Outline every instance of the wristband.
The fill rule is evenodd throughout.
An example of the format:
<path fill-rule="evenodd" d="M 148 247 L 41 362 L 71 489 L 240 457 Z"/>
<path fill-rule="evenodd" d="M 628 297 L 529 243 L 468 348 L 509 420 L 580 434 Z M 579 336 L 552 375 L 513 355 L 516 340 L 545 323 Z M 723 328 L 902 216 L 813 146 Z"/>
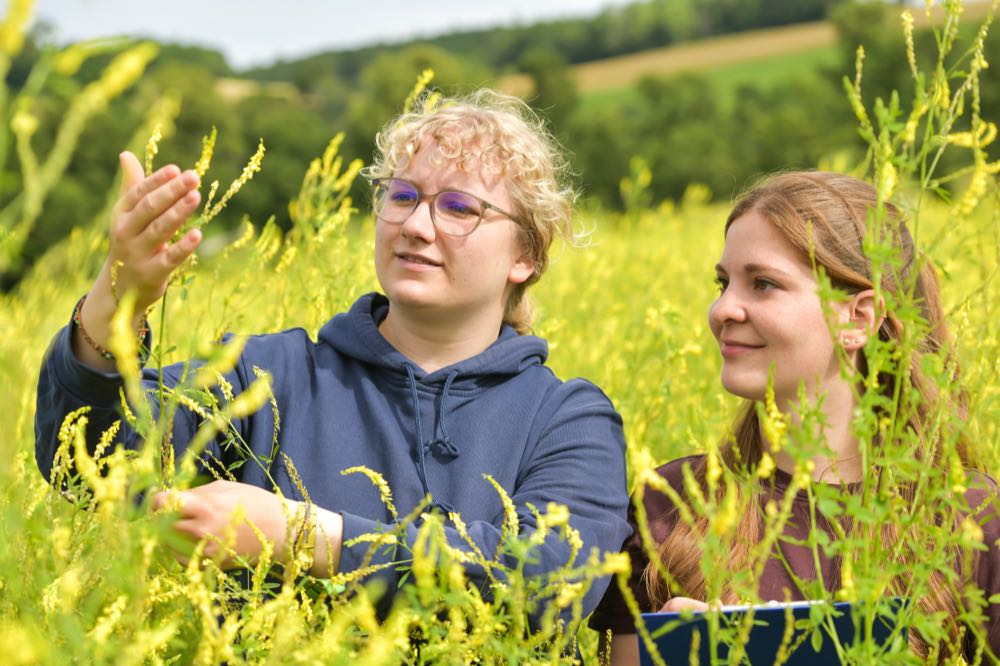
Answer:
<path fill-rule="evenodd" d="M 87 296 L 85 293 L 77 303 L 73 313 L 72 320 L 74 324 L 80 332 L 85 342 L 104 359 L 113 362 L 115 359 L 114 354 L 96 342 L 87 332 L 82 323 L 82 308 Z M 144 319 L 137 334 L 141 343 L 144 342 L 149 333 L 148 320 Z"/>

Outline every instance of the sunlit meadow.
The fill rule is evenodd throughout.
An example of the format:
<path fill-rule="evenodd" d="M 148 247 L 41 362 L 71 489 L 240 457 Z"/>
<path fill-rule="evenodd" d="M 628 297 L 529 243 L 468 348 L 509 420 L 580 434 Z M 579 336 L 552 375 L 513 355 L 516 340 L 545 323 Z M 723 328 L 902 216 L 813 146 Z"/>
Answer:
<path fill-rule="evenodd" d="M 468 555 L 446 548 L 434 519 L 424 521 L 422 545 L 410 563 L 413 581 L 386 619 L 377 621 L 372 595 L 350 576 L 318 581 L 303 575 L 309 544 L 279 564 L 265 552 L 248 588 L 237 586 L 210 561 L 184 568 L 172 559 L 166 517 L 151 515 L 137 498 L 145 486 L 193 482 L 188 462 L 163 460 L 163 430 L 137 407 L 124 415 L 146 431 L 150 445 L 137 456 L 112 453 L 103 461 L 91 458 L 81 432 L 85 412 L 67 420 L 53 489 L 34 466 L 33 423 L 36 375 L 46 346 L 93 280 L 106 254 L 106 213 L 87 221 L 45 255 L 13 290 L 0 296 L 0 398 L 7 409 L 0 423 L 0 467 L 0 639 L 4 663 L 560 663 L 597 661 L 597 638 L 579 617 L 578 602 L 594 575 L 625 574 L 626 562 L 580 552 L 576 562 L 545 580 L 525 581 L 515 572 L 496 580 L 492 596 L 485 599 L 465 585 L 461 564 Z M 534 291 L 538 332 L 550 340 L 550 364 L 561 377 L 585 376 L 604 388 L 625 419 L 631 481 L 646 479 L 657 463 L 694 452 L 716 452 L 738 405 L 718 385 L 720 358 L 707 325 L 707 308 L 716 294 L 713 267 L 721 252 L 727 205 L 707 203 L 709 194 L 696 185 L 678 202 L 652 203 L 643 195 L 649 172 L 639 161 L 622 180 L 623 213 L 583 208 L 577 219 L 587 241 L 557 248 L 549 272 Z M 913 108 L 864 108 L 857 99 L 854 72 L 845 85 L 871 149 L 859 170 L 910 211 L 918 242 L 938 267 L 971 406 L 964 428 L 984 469 L 1000 473 L 1000 404 L 995 364 L 1000 352 L 997 274 L 1000 234 L 995 165 L 984 158 L 997 127 L 977 117 L 976 69 L 985 66 L 975 52 L 924 73 L 913 67 L 919 90 Z M 336 137 L 309 168 L 299 197 L 290 205 L 294 227 L 284 234 L 261 213 L 232 236 L 216 235 L 175 278 L 162 305 L 149 314 L 154 333 L 153 365 L 201 356 L 225 371 L 227 352 L 210 344 L 225 332 L 262 333 L 298 326 L 312 332 L 366 291 L 378 289 L 372 266 L 372 222 L 364 201 L 351 201 L 346 192 L 361 165 L 342 162 Z M 16 261 L 22 240 L 43 210 L 45 196 L 66 165 L 83 122 L 138 78 L 156 50 L 143 44 L 124 52 L 70 110 L 50 153 L 38 155 L 31 146 L 36 124 L 29 94 L 0 98 L 0 154 L 20 161 L 24 196 L 0 206 L 2 261 Z M 891 494 L 874 496 L 844 542 L 859 554 L 837 598 L 861 600 L 881 597 L 900 573 L 874 525 L 918 519 Z M 225 431 L 228 417 L 271 406 L 265 376 L 250 395 L 219 403 L 203 390 L 213 378 L 193 372 L 189 391 L 166 394 L 162 399 L 203 411 L 207 437 Z M 947 567 L 951 547 L 998 548 L 978 541 L 975 524 L 960 530 L 940 529 L 924 545 L 923 559 L 909 567 L 910 596 L 923 595 L 931 571 Z M 720 556 L 732 536 L 733 504 L 708 498 L 700 508 L 711 528 L 703 561 L 706 579 L 723 582 L 729 575 Z M 166 99 L 136 132 L 133 148 L 154 164 L 158 141 L 169 141 L 177 109 Z M 944 175 L 934 172 L 937 150 L 961 151 L 970 167 L 956 175 L 957 193 L 948 203 L 929 193 Z M 17 50 L 29 3 L 13 3 L 0 30 L 0 79 Z M 261 155 L 251 157 L 238 183 L 213 185 L 210 137 L 203 155 L 192 155 L 217 202 L 251 183 Z M 907 663 L 906 641 L 897 640 L 876 658 L 873 645 L 852 647 L 844 655 L 855 663 Z M 41 66 L 71 69 L 89 55 L 85 46 L 46 56 Z M 962 476 L 947 468 L 931 478 L 936 497 L 954 497 Z M 934 639 L 938 619 L 909 614 L 900 621 Z M 558 507 L 549 507 L 546 524 L 572 542 L 574 535 Z M 554 599 L 536 631 L 524 618 L 538 598 Z M 898 448 L 888 447 L 882 464 L 904 463 L 906 433 L 897 433 Z M 509 525 L 507 548 L 528 557 L 533 544 L 515 538 L 516 525 Z M 969 601 L 964 619 L 976 620 L 987 601 L 957 589 Z M 124 333 L 114 342 L 120 358 L 134 358 L 134 342 Z M 867 423 L 863 403 L 859 431 L 892 433 L 892 423 Z M 766 519 L 765 534 L 780 529 L 780 506 Z M 560 608 L 577 609 L 569 626 L 555 622 Z M 746 485 L 726 469 L 714 483 Z M 209 203 L 199 224 L 226 211 Z M 872 355 L 906 354 L 906 350 L 872 348 Z M 950 24 L 941 28 L 941 47 L 947 52 Z M 721 633 L 711 639 L 739 643 L 739 635 Z M 493 553 L 473 555 L 489 568 Z M 740 596 L 754 601 L 752 584 Z"/>

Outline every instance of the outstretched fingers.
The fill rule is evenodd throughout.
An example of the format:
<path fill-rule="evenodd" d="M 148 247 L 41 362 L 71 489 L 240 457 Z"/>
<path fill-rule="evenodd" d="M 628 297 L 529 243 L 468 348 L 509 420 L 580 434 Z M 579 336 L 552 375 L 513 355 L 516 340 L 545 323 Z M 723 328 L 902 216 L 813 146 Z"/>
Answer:
<path fill-rule="evenodd" d="M 200 195 L 197 190 L 199 179 L 194 171 L 179 172 L 176 166 L 170 165 L 150 176 L 128 191 L 116 207 L 116 222 L 112 231 L 123 241 L 142 235 L 145 246 L 157 246 L 159 242 L 151 242 L 150 231 L 159 236 L 161 242 L 169 237 L 196 209 L 200 201 Z"/>
<path fill-rule="evenodd" d="M 161 210 L 163 201 L 156 201 L 148 205 L 156 207 L 149 209 L 154 213 L 159 211 L 153 219 L 146 224 L 138 234 L 138 241 L 143 252 L 155 252 L 171 241 L 176 233 L 196 210 L 200 202 L 200 193 L 196 190 L 191 190 L 186 193 L 182 192 L 180 198 L 168 200 L 169 206 Z M 144 201 L 153 201 L 155 193 L 148 196 Z"/>
<path fill-rule="evenodd" d="M 141 200 L 147 195 L 166 183 L 174 179 L 181 174 L 180 168 L 173 164 L 162 167 L 150 175 L 146 176 L 141 165 L 136 157 L 131 153 L 127 151 L 120 154 L 120 164 L 122 175 L 120 194 L 117 204 L 118 209 L 123 212 L 132 211 Z"/>
<path fill-rule="evenodd" d="M 158 257 L 163 269 L 170 271 L 175 269 L 179 266 L 191 255 L 201 242 L 202 236 L 200 230 L 195 229 L 190 230 L 174 243 L 167 246 L 165 250 L 158 255 Z"/>

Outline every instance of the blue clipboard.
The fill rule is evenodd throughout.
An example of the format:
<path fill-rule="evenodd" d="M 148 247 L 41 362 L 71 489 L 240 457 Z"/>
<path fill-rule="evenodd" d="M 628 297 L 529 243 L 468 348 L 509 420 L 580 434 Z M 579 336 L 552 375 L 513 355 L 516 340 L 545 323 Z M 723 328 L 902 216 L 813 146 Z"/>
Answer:
<path fill-rule="evenodd" d="M 745 652 L 738 665 L 769 666 L 775 663 L 780 651 L 784 651 L 782 664 L 788 666 L 815 666 L 841 664 L 831 633 L 835 632 L 840 645 L 852 645 L 855 639 L 855 613 L 858 606 L 849 602 L 834 603 L 830 611 L 827 602 L 804 601 L 778 604 L 724 607 L 718 610 L 720 631 L 735 636 L 746 623 L 748 614 L 752 611 L 752 622 L 744 646 Z M 668 666 L 688 666 L 693 663 L 707 665 L 712 663 L 708 621 L 704 613 L 643 613 L 642 617 L 660 655 Z M 876 645 L 884 646 L 895 637 L 907 638 L 905 629 L 896 632 L 895 613 L 906 604 L 899 598 L 889 600 L 888 608 L 893 612 L 877 617 L 872 628 L 872 637 Z M 830 622 L 824 622 L 820 631 L 819 651 L 814 648 L 813 623 L 809 621 L 811 614 L 818 611 L 830 615 Z M 654 662 L 644 641 L 639 637 L 640 666 L 653 666 Z M 728 664 L 729 649 L 725 642 L 718 641 L 716 656 L 718 663 Z M 789 618 L 793 626 L 788 627 Z"/>

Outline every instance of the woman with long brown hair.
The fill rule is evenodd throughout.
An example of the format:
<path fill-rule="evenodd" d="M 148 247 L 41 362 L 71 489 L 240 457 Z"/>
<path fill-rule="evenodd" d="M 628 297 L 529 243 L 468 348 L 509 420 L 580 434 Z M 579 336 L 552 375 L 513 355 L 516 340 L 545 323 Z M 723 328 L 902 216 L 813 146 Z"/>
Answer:
<path fill-rule="evenodd" d="M 983 548 L 954 548 L 955 577 L 943 568 L 931 572 L 924 592 L 914 596 L 918 612 L 936 615 L 944 631 L 930 638 L 910 629 L 910 648 L 925 660 L 964 653 L 971 662 L 1000 654 L 1000 605 L 987 601 L 1000 591 L 1000 522 L 996 482 L 984 473 L 974 472 L 960 428 L 966 405 L 951 353 L 935 275 L 930 263 L 919 254 L 897 207 L 879 202 L 876 190 L 863 181 L 836 173 L 794 172 L 771 177 L 739 198 L 727 221 L 725 248 L 716 269 L 720 292 L 709 311 L 709 322 L 722 356 L 721 382 L 728 392 L 747 399 L 727 439 L 714 455 L 694 455 L 669 462 L 655 470 L 666 482 L 662 493 L 648 485 L 636 489 L 635 500 L 643 510 L 631 512 L 634 534 L 624 547 L 632 559 L 631 589 L 642 611 L 708 610 L 709 604 L 813 599 L 821 589 L 828 598 L 850 586 L 851 553 L 807 545 L 834 541 L 862 529 L 844 512 L 825 517 L 801 485 L 833 484 L 846 496 L 859 496 L 866 483 L 890 487 L 907 507 L 923 503 L 936 526 L 966 526 Z M 877 416 L 874 423 L 895 423 L 913 458 L 938 484 L 960 489 L 956 503 L 934 503 L 903 473 L 886 469 L 879 454 L 895 442 L 891 429 L 860 431 L 856 425 L 861 402 Z M 707 585 L 702 563 L 710 520 L 690 499 L 684 471 L 721 505 L 739 508 L 725 551 L 714 563 L 730 577 L 720 585 Z M 593 629 L 612 632 L 612 663 L 636 663 L 637 645 L 634 619 L 619 588 L 613 583 L 591 620 Z M 888 521 L 867 536 L 901 546 L 898 565 L 920 559 L 921 530 Z M 787 498 L 790 512 L 772 546 L 755 567 L 769 514 Z M 965 586 L 982 591 L 986 622 L 970 626 L 959 619 Z M 762 420 L 770 417 L 823 443 L 803 452 L 808 443 L 789 435 L 780 447 Z M 660 562 L 650 562 L 637 526 L 642 515 L 656 544 Z M 906 578 L 896 574 L 885 593 L 909 598 Z M 947 387 L 924 371 L 933 359 L 946 371 Z M 865 238 L 890 251 L 873 264 Z M 896 309 L 912 306 L 905 326 Z M 721 483 L 724 472 L 742 483 Z M 960 483 L 952 480 L 957 467 Z"/>

